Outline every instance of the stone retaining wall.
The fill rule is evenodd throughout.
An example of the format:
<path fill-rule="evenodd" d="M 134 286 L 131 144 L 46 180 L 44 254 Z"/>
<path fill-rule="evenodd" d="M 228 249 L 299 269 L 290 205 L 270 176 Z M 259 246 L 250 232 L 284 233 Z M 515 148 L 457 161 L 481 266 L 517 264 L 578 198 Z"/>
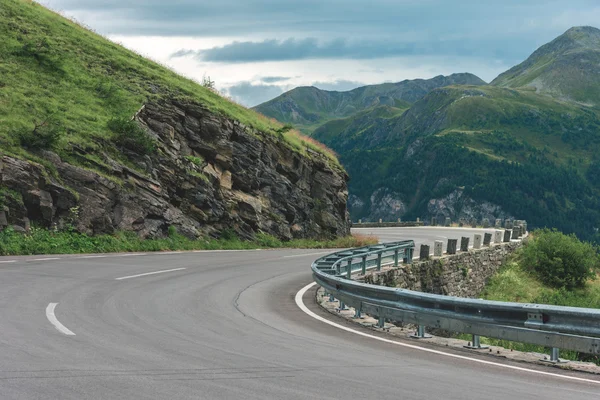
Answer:
<path fill-rule="evenodd" d="M 522 242 L 513 241 L 479 249 L 441 257 L 436 257 L 429 260 L 419 261 L 385 270 L 368 273 L 364 278 L 365 283 L 445 295 L 472 298 L 478 296 L 484 288 L 487 282 L 498 270 L 511 254 L 521 246 Z"/>

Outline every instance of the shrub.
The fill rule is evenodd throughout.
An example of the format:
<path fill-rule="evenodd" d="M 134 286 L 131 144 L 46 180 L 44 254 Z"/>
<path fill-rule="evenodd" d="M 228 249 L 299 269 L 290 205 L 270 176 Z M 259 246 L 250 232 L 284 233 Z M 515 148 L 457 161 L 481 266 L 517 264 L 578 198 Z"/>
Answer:
<path fill-rule="evenodd" d="M 150 154 L 156 150 L 156 141 L 141 127 L 135 121 L 125 117 L 115 118 L 108 121 L 107 125 L 109 129 L 115 133 L 114 141 L 118 145 L 139 154 Z"/>
<path fill-rule="evenodd" d="M 41 150 L 39 149 L 49 150 L 54 149 L 64 134 L 64 130 L 58 121 L 58 120 L 53 117 L 49 117 L 42 122 L 35 124 L 33 130 L 24 129 L 17 134 L 19 141 L 22 146 L 31 150 Z"/>
<path fill-rule="evenodd" d="M 580 241 L 574 234 L 566 235 L 555 230 L 544 229 L 533 232 L 533 239 L 526 244 L 521 253 L 521 260 L 525 268 L 535 271 L 541 280 L 548 285 L 554 287 L 571 289 L 577 287 L 583 287 L 587 280 L 596 277 L 594 272 L 600 265 L 600 259 L 597 248 L 589 243 Z"/>

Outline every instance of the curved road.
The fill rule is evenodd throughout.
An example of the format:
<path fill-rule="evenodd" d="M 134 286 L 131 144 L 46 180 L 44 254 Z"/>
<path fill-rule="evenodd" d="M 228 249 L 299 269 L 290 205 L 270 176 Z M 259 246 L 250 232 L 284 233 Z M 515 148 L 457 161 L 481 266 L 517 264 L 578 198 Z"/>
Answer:
<path fill-rule="evenodd" d="M 598 397 L 600 385 L 518 371 L 451 358 L 381 342 L 338 329 L 312 318 L 299 309 L 294 300 L 296 293 L 312 280 L 309 266 L 322 250 L 264 250 L 256 251 L 131 255 L 16 257 L 0 257 L 0 399 L 270 399 L 442 399 L 588 399 Z M 428 241 L 438 236 L 460 237 L 463 230 L 447 229 L 406 228 L 378 230 L 386 240 L 409 238 Z M 316 313 L 330 318 L 315 306 L 312 289 L 304 297 L 305 304 Z M 576 377 L 597 379 L 591 376 L 571 374 Z M 553 373 L 559 370 L 536 367 Z"/>

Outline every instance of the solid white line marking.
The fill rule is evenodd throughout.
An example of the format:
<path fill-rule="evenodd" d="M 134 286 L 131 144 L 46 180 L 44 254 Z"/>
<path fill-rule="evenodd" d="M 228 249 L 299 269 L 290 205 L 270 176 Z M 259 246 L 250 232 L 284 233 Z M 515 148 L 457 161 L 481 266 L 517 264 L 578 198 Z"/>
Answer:
<path fill-rule="evenodd" d="M 151 272 L 128 276 L 123 277 L 115 278 L 115 280 L 122 280 L 139 277 L 145 276 L 152 275 L 169 272 L 177 271 L 181 270 L 185 270 L 187 268 L 177 268 L 173 269 L 165 270 Z"/>
<path fill-rule="evenodd" d="M 13 263 L 17 261 L 18 260 L 9 260 L 5 261 L 0 261 L 0 263 Z"/>
<path fill-rule="evenodd" d="M 58 303 L 49 303 L 49 304 L 46 309 L 46 315 L 48 320 L 54 325 L 57 330 L 66 335 L 70 335 L 74 336 L 75 334 L 58 321 L 58 320 L 55 315 L 54 311 Z"/>
<path fill-rule="evenodd" d="M 139 256 L 143 256 L 148 254 L 146 253 L 128 253 L 126 254 L 119 254 L 114 256 L 117 257 L 122 257 Z"/>
<path fill-rule="evenodd" d="M 326 254 L 330 253 L 330 251 L 326 252 L 322 252 L 314 253 L 303 254 L 293 255 L 284 256 L 281 258 L 290 258 L 299 257 L 310 256 Z"/>
<path fill-rule="evenodd" d="M 62 258 L 41 258 L 37 259 L 30 260 L 33 261 L 46 261 L 55 260 L 59 260 Z"/>
<path fill-rule="evenodd" d="M 93 255 L 91 256 L 83 256 L 77 257 L 75 258 L 84 259 L 89 259 L 100 258 L 104 258 L 108 256 L 102 255 Z"/>
<path fill-rule="evenodd" d="M 570 376 L 535 370 L 488 361 L 459 355 L 400 342 L 376 336 L 362 332 L 353 329 L 336 323 L 326 319 L 310 311 L 303 302 L 303 296 L 309 289 L 316 285 L 315 281 L 302 288 L 295 296 L 295 301 L 300 309 L 311 317 L 327 324 L 351 333 L 381 341 L 387 343 L 440 355 L 474 362 L 504 368 L 536 374 L 596 384 L 600 384 L 600 381 Z"/>

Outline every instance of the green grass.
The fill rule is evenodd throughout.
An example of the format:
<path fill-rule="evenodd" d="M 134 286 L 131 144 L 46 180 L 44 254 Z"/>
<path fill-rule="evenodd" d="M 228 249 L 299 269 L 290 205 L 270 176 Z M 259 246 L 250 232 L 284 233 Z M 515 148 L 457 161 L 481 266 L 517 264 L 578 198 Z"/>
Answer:
<path fill-rule="evenodd" d="M 106 142 L 114 139 L 115 133 L 109 129 L 109 122 L 117 118 L 130 118 L 146 102 L 172 98 L 202 104 L 214 113 L 232 118 L 262 133 L 256 136 L 272 135 L 293 150 L 306 154 L 306 148 L 328 155 L 333 163 L 337 164 L 335 157 L 312 143 L 303 141 L 296 136 L 278 134 L 281 124 L 232 102 L 203 86 L 98 35 L 33 2 L 25 0 L 0 0 L 0 122 L 0 149 L 9 154 L 22 152 L 19 137 L 32 132 L 47 121 L 53 121 L 62 135 L 53 148 L 62 155 L 69 153 L 72 145 L 83 147 L 90 151 L 107 148 Z M 146 150 L 151 151 L 151 145 L 144 145 Z"/>
<path fill-rule="evenodd" d="M 320 249 L 357 247 L 378 243 L 376 238 L 357 235 L 330 240 L 298 239 L 289 241 L 282 241 L 270 235 L 262 233 L 257 234 L 255 239 L 251 241 L 240 240 L 232 231 L 225 231 L 219 239 L 211 238 L 192 240 L 178 234 L 172 226 L 167 237 L 160 239 L 140 239 L 134 232 L 119 232 L 113 235 L 103 235 L 91 236 L 69 231 L 55 231 L 39 228 L 33 228 L 26 234 L 15 232 L 11 227 L 0 232 L 0 255 L 71 254 L 96 253 L 170 251 L 230 249 L 284 248 L 316 248 Z"/>
<path fill-rule="evenodd" d="M 600 308 L 600 279 L 589 280 L 583 288 L 570 290 L 550 288 L 541 283 L 534 273 L 530 272 L 520 264 L 518 259 L 506 264 L 490 281 L 481 295 L 483 299 L 502 301 L 528 303 L 535 303 L 588 308 Z M 542 346 L 489 338 L 482 338 L 482 343 L 527 352 L 549 353 L 549 349 Z M 590 361 L 600 365 L 600 357 L 562 349 L 559 356 L 564 359 Z M 471 340 L 467 335 L 459 335 L 466 340 Z"/>

